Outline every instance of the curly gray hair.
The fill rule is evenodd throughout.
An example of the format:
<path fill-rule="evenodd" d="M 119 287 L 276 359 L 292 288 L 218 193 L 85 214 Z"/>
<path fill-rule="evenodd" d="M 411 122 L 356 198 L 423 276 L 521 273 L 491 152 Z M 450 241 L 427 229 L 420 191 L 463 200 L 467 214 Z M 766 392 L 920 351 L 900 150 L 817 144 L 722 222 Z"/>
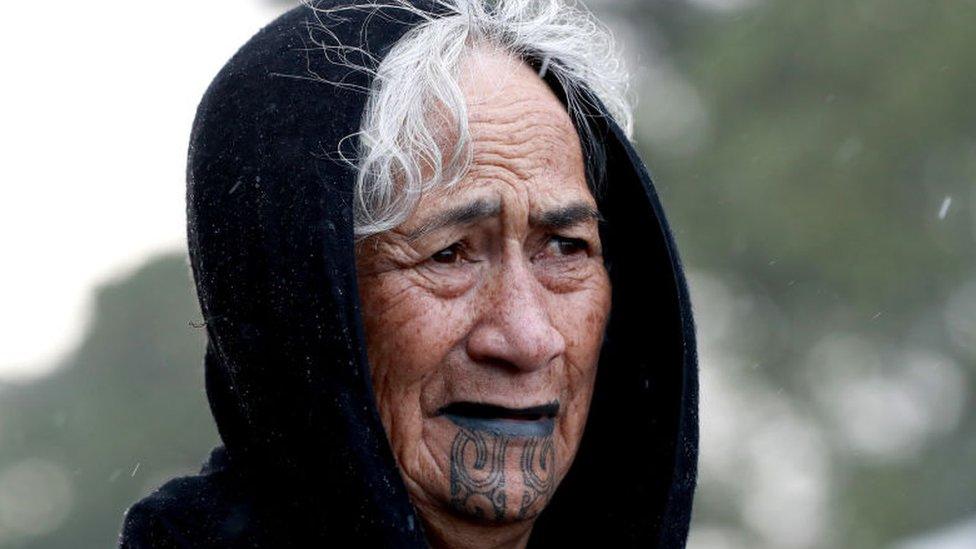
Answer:
<path fill-rule="evenodd" d="M 628 75 L 618 56 L 611 33 L 584 7 L 559 0 L 429 0 L 435 11 L 422 10 L 408 0 L 390 0 L 323 7 L 307 0 L 306 4 L 318 15 L 318 30 L 329 30 L 324 20 L 350 10 L 398 9 L 420 18 L 422 22 L 404 35 L 374 69 L 349 60 L 369 58 L 369 53 L 331 41 L 316 41 L 330 59 L 371 73 L 373 77 L 360 131 L 346 139 L 358 138 L 355 157 L 342 156 L 358 168 L 354 196 L 354 221 L 357 240 L 395 228 L 409 216 L 425 191 L 454 184 L 463 177 L 472 161 L 466 102 L 457 80 L 461 64 L 477 47 L 488 47 L 521 59 L 536 61 L 540 75 L 555 78 L 564 92 L 568 111 L 585 137 L 582 144 L 590 161 L 600 156 L 585 119 L 593 109 L 588 105 L 587 92 L 595 96 L 629 137 L 633 130 L 632 112 L 627 93 Z M 603 167 L 588 165 L 591 173 Z"/>

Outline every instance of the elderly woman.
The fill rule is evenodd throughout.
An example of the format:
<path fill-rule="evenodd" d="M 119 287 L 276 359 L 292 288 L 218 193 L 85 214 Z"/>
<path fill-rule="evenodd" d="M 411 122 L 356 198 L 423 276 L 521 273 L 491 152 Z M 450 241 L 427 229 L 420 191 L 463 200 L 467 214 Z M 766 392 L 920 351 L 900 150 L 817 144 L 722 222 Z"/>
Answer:
<path fill-rule="evenodd" d="M 175 479 L 128 510 L 121 538 L 122 547 L 419 547 L 632 546 L 682 547 L 687 536 L 697 455 L 697 390 L 694 333 L 681 265 L 648 175 L 628 138 L 631 124 L 622 74 L 605 31 L 586 13 L 552 0 L 388 0 L 381 2 L 323 2 L 296 8 L 260 32 L 224 67 L 202 101 L 191 138 L 188 178 L 189 249 L 209 342 L 206 354 L 206 389 L 223 442 L 198 476 Z"/>

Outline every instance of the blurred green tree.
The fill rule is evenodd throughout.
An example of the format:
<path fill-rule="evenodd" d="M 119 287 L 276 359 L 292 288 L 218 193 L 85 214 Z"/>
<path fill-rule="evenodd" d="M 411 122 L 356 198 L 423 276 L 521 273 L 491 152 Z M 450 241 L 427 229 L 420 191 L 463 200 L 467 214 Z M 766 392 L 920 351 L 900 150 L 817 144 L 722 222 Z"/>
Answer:
<path fill-rule="evenodd" d="M 90 328 L 81 346 L 52 376 L 26 386 L 0 386 L 0 473 L 16 464 L 43 461 L 66 472 L 68 496 L 52 497 L 65 491 L 42 478 L 29 479 L 8 478 L 8 482 L 26 492 L 19 502 L 0 499 L 0 545 L 14 547 L 72 548 L 113 546 L 126 508 L 170 476 L 195 472 L 217 439 L 204 394 L 202 368 L 204 341 L 203 329 L 190 326 L 201 320 L 184 256 L 170 255 L 152 260 L 135 273 L 96 290 Z M 47 524 L 10 524 L 14 519 L 47 520 Z M 52 504 L 65 509 L 49 509 Z"/>
<path fill-rule="evenodd" d="M 688 113 L 687 101 L 661 94 L 657 70 L 641 84 L 638 139 L 661 188 L 688 267 L 724 281 L 735 297 L 749 299 L 724 349 L 755 368 L 736 374 L 739 385 L 762 385 L 782 394 L 826 433 L 823 442 L 831 465 L 830 540 L 800 546 L 882 547 L 913 533 L 976 515 L 976 409 L 971 405 L 976 369 L 974 312 L 962 313 L 976 274 L 976 71 L 976 2 L 947 1 L 920 3 L 909 0 L 702 2 L 608 2 L 604 8 L 629 24 L 644 63 L 664 59 L 698 96 L 700 111 Z M 947 379 L 960 381 L 952 392 L 966 404 L 949 432 L 934 432 L 916 450 L 872 458 L 838 432 L 874 426 L 865 416 L 898 414 L 897 405 L 914 405 L 910 399 L 885 397 L 879 385 L 852 386 L 850 393 L 878 398 L 842 409 L 872 412 L 841 417 L 833 405 L 843 398 L 845 374 L 868 369 L 869 356 L 850 354 L 846 363 L 829 364 L 816 350 L 836 337 L 853 337 L 880 351 L 879 379 L 894 379 L 912 366 L 911 349 L 937 350 Z M 705 479 L 700 496 L 695 525 L 718 523 L 743 531 L 743 493 L 723 492 Z M 694 126 L 693 150 L 672 147 L 656 113 L 675 109 L 706 120 Z M 706 4 L 742 5 L 736 9 L 701 9 Z M 702 363 L 704 377 L 723 363 Z M 701 311 L 711 311 L 711 304 L 695 300 Z M 837 394 L 823 402 L 824 386 Z M 955 326 L 945 314 L 955 306 Z M 909 392 L 933 379 L 906 386 Z M 908 414 L 926 415 L 924 407 Z"/>

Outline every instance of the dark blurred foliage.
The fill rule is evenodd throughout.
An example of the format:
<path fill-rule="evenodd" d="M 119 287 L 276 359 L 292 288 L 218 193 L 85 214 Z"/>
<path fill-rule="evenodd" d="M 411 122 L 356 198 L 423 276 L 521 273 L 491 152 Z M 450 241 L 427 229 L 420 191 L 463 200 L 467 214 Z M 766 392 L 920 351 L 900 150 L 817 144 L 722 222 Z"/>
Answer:
<path fill-rule="evenodd" d="M 656 178 L 692 279 L 692 288 L 703 336 L 703 474 L 693 529 L 730 534 L 721 547 L 886 547 L 895 541 L 976 516 L 976 413 L 972 404 L 976 364 L 976 84 L 976 1 L 842 0 L 765 1 L 728 10 L 705 9 L 702 2 L 620 0 L 596 4 L 595 10 L 623 26 L 640 73 L 637 139 Z M 20 515 L 9 510 L 11 493 L 0 495 L 0 543 L 13 547 L 103 547 L 112 545 L 125 507 L 170 475 L 193 471 L 217 439 L 204 396 L 202 376 L 203 335 L 184 257 L 168 256 L 152 261 L 134 275 L 99 288 L 87 339 L 55 374 L 29 385 L 0 387 L 0 486 L 25 490 Z M 783 477 L 762 477 L 780 465 L 818 484 L 795 491 L 775 492 Z M 782 508 L 755 511 L 771 501 L 758 486 L 780 494 L 815 494 L 810 501 L 787 498 Z M 721 399 L 735 401 L 741 414 L 723 418 L 710 412 Z M 806 536 L 789 536 L 790 520 L 819 519 Z M 11 526 L 17 517 L 48 520 L 50 528 Z M 727 426 L 737 434 L 727 446 L 711 446 Z M 768 462 L 757 448 L 783 453 L 784 460 Z M 784 434 L 767 447 L 757 443 L 767 432 Z M 693 538 L 693 546 L 706 547 L 715 538 Z M 805 504 L 820 510 L 806 514 L 790 508 Z M 6 468 L 27 462 L 15 475 Z M 770 432 L 779 419 L 788 427 Z"/>

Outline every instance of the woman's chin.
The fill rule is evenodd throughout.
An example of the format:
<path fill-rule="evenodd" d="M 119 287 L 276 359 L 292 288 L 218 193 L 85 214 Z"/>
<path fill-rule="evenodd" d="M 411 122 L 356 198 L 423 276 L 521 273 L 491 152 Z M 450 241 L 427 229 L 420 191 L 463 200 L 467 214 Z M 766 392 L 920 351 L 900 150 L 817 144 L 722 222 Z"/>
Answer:
<path fill-rule="evenodd" d="M 454 515 L 467 520 L 489 524 L 510 523 L 532 520 L 545 508 L 555 488 L 556 480 L 556 458 L 552 425 L 468 425 L 461 427 L 443 416 L 434 420 L 425 433 L 429 437 L 427 447 L 439 463 L 432 469 L 440 478 L 427 478 L 432 490 Z"/>

